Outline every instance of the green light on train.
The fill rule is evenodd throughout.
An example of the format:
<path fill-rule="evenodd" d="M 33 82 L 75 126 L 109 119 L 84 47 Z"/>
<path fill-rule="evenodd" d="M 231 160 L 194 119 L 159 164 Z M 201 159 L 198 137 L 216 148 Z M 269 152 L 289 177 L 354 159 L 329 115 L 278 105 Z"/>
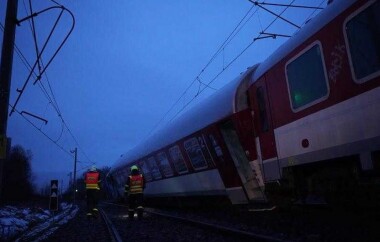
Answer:
<path fill-rule="evenodd" d="M 294 100 L 296 103 L 300 103 L 302 100 L 302 96 L 299 94 L 295 94 L 294 96 Z"/>

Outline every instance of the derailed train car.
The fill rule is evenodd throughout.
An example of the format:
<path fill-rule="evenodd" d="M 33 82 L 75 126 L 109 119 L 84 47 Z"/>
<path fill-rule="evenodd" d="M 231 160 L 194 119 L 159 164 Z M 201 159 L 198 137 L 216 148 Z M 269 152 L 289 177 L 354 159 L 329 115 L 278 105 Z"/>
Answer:
<path fill-rule="evenodd" d="M 131 165 L 137 164 L 141 168 L 147 179 L 146 195 L 153 197 L 188 196 L 226 196 L 234 204 L 282 198 L 301 198 L 305 200 L 320 197 L 325 201 L 335 196 L 340 198 L 360 196 L 362 191 L 375 192 L 380 179 L 380 16 L 380 2 L 376 0 L 335 0 L 262 63 L 253 66 L 225 87 L 123 156 L 116 163 L 111 172 L 121 190 Z"/>
<path fill-rule="evenodd" d="M 245 203 L 249 200 L 264 200 L 262 175 L 258 162 L 254 163 L 246 156 L 252 147 L 251 153 L 255 153 L 251 111 L 248 105 L 247 91 L 251 75 L 257 66 L 249 69 L 243 74 L 203 102 L 186 113 L 166 127 L 121 157 L 112 170 L 112 174 L 119 184 L 121 189 L 129 173 L 129 168 L 133 165 L 139 166 L 145 175 L 147 182 L 145 197 L 156 196 L 160 197 L 177 196 L 228 196 L 233 203 Z"/>

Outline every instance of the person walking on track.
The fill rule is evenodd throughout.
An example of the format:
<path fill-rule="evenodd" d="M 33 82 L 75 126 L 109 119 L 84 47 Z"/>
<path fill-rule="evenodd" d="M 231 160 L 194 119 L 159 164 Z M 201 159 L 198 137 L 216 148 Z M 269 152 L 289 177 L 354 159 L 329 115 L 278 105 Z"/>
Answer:
<path fill-rule="evenodd" d="M 144 208 L 143 207 L 143 192 L 145 188 L 145 178 L 140 172 L 139 168 L 135 165 L 133 165 L 130 169 L 131 172 L 127 179 L 127 181 L 125 187 L 125 192 L 127 197 L 128 203 L 128 215 L 130 219 L 133 219 L 135 212 L 137 212 L 138 218 L 142 218 Z"/>
<path fill-rule="evenodd" d="M 87 216 L 97 215 L 98 211 L 97 206 L 100 187 L 99 185 L 101 181 L 100 176 L 100 172 L 98 171 L 97 170 L 95 166 L 92 166 L 89 170 L 85 175 L 86 192 L 87 202 Z"/>

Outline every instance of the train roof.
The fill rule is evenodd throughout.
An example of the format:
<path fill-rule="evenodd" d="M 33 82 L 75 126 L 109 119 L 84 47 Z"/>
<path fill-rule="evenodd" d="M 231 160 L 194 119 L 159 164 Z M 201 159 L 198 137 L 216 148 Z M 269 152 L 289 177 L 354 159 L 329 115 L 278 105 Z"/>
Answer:
<path fill-rule="evenodd" d="M 280 61 L 290 53 L 297 47 L 307 40 L 311 36 L 321 29 L 338 15 L 348 8 L 350 6 L 357 0 L 335 0 L 330 4 L 316 16 L 313 18 L 288 40 L 275 51 L 263 62 L 262 62 L 253 75 L 253 77 L 250 84 L 251 84 L 257 80 L 263 75 L 272 67 Z"/>
<path fill-rule="evenodd" d="M 119 158 L 114 165 L 112 169 L 113 170 L 122 166 L 129 162 L 139 159 L 151 153 L 175 142 L 201 129 L 238 111 L 240 111 L 237 102 L 237 96 L 240 93 L 245 93 L 248 88 L 249 78 L 245 78 L 253 72 L 258 65 L 249 68 L 243 73 L 210 96 L 202 101 L 179 117 L 151 136 L 146 140 L 137 145 Z"/>

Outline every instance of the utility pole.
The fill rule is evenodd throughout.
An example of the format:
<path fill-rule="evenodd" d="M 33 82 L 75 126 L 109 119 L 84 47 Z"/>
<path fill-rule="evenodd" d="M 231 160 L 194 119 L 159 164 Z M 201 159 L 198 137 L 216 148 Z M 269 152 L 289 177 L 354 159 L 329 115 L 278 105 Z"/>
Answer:
<path fill-rule="evenodd" d="M 73 191 L 74 189 L 73 194 L 73 204 L 77 203 L 76 202 L 75 200 L 76 194 L 76 171 L 77 155 L 77 148 L 76 148 L 72 151 L 70 152 L 73 153 L 74 153 L 74 173 L 73 188 L 74 188 Z"/>
<path fill-rule="evenodd" d="M 66 175 L 70 177 L 69 179 L 68 188 L 71 188 L 72 186 L 72 172 L 70 172 Z"/>
<path fill-rule="evenodd" d="M 8 111 L 11 81 L 14 48 L 15 34 L 16 28 L 17 14 L 18 0 L 8 0 L 7 5 L 5 24 L 4 31 L 2 51 L 0 69 L 0 201 L 2 198 L 2 190 L 3 168 L 8 156 L 7 155 L 8 150 L 7 139 L 7 129 Z"/>

